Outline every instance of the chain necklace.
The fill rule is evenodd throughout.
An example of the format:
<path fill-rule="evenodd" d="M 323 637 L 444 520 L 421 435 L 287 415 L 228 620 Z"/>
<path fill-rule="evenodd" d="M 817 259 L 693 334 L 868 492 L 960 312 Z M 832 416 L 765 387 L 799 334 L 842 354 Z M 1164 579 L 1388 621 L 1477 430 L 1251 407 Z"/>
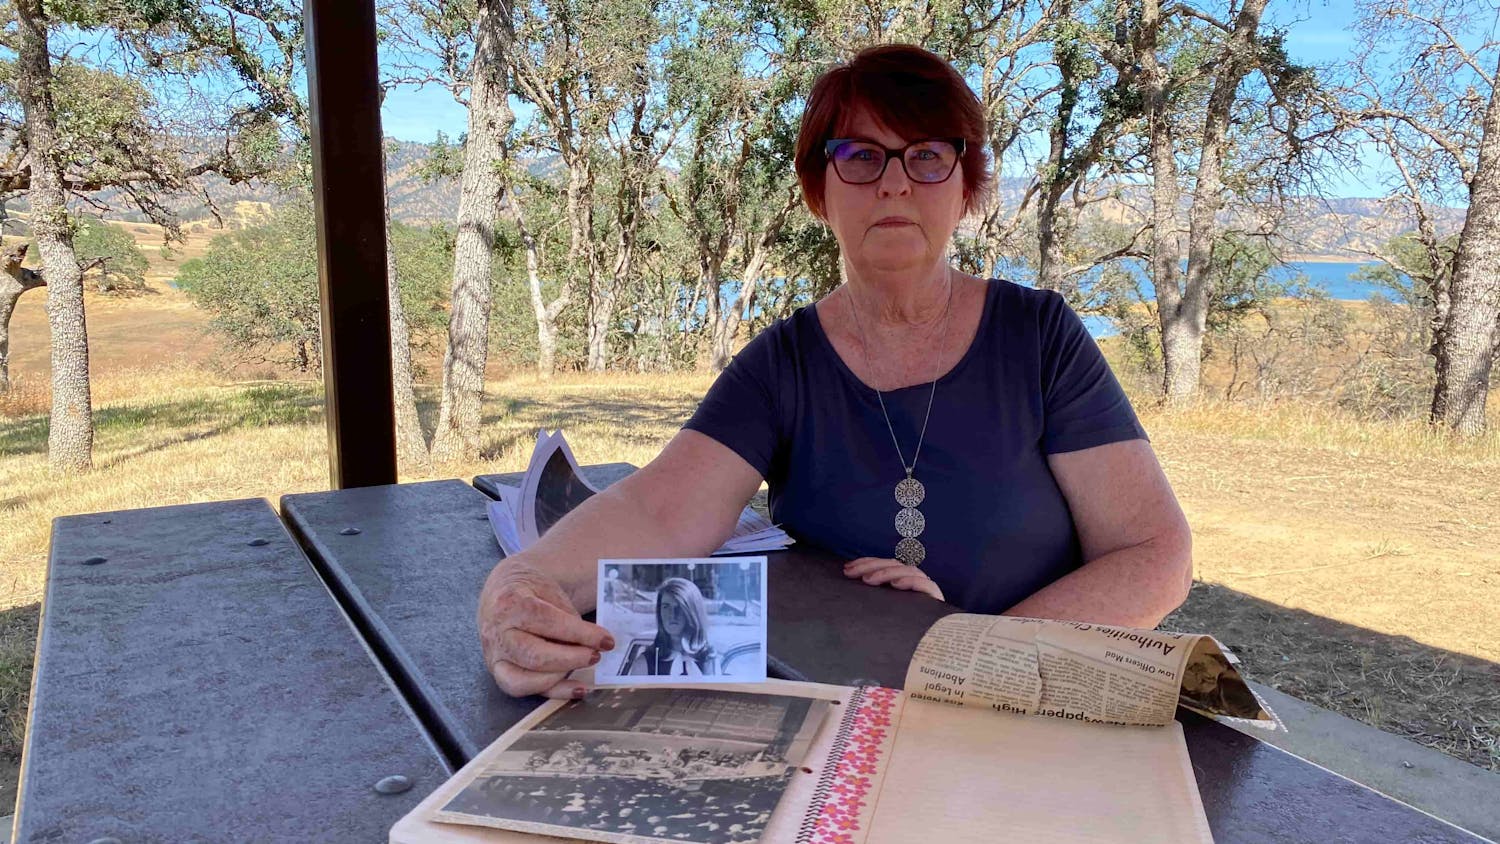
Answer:
<path fill-rule="evenodd" d="M 937 381 L 941 374 L 935 374 L 931 383 L 926 411 L 911 463 L 907 464 L 884 402 L 882 390 L 873 388 L 906 476 L 895 485 L 894 496 L 901 508 L 895 518 L 895 527 L 901 538 L 894 548 L 894 558 L 909 566 L 920 566 L 927 556 L 925 547 L 918 538 L 926 528 L 925 516 L 917 507 L 925 498 L 925 486 L 913 477 L 929 421 Z M 944 328 L 939 340 L 933 366 L 935 371 L 940 365 L 950 322 L 953 289 L 951 270 L 948 275 L 949 286 L 944 315 Z M 866 367 L 873 377 L 874 372 L 868 351 L 869 347 L 851 288 L 850 295 L 851 307 L 859 334 Z"/>

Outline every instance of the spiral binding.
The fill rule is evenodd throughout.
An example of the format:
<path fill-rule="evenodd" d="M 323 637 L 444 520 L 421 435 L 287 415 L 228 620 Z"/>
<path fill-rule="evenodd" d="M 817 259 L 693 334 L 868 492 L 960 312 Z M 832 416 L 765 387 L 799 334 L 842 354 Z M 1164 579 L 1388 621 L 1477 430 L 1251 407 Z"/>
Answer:
<path fill-rule="evenodd" d="M 860 712 L 865 703 L 866 691 L 863 686 L 853 689 L 847 700 L 847 706 L 820 773 L 814 791 L 800 825 L 795 844 L 810 844 L 828 797 L 839 776 L 843 758 Z"/>

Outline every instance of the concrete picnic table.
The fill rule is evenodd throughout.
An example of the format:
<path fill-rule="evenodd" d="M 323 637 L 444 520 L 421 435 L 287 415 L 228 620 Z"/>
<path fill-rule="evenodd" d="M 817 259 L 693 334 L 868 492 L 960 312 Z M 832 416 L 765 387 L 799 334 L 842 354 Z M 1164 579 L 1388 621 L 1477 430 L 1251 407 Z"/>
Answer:
<path fill-rule="evenodd" d="M 139 842 L 196 840 L 381 841 L 395 821 L 541 700 L 508 698 L 494 687 L 480 655 L 473 626 L 480 584 L 501 553 L 485 517 L 490 496 L 517 476 L 480 477 L 285 496 L 278 515 L 261 499 L 65 517 L 55 520 L 13 841 Z M 1484 839 L 1259 740 L 1190 713 L 1179 713 L 1210 826 L 1218 842 L 1470 842 Z M 769 555 L 769 647 L 772 676 L 840 684 L 875 683 L 900 688 L 915 643 L 935 620 L 958 609 L 915 593 L 871 588 L 842 577 L 840 559 L 816 549 L 797 546 Z M 584 469 L 595 485 L 611 483 L 633 467 L 611 464 Z"/>

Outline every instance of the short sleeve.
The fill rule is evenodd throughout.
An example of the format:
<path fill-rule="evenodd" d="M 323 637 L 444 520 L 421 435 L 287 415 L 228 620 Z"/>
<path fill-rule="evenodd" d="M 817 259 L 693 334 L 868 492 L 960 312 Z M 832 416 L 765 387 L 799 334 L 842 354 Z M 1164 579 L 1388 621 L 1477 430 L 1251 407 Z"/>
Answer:
<path fill-rule="evenodd" d="M 715 381 L 684 428 L 704 434 L 733 450 L 765 478 L 769 475 L 780 440 L 778 389 L 780 366 L 777 343 L 782 324 L 778 323 L 764 330 L 736 355 Z"/>
<path fill-rule="evenodd" d="M 1052 293 L 1044 300 L 1041 316 L 1042 385 L 1044 413 L 1043 448 L 1049 454 L 1076 451 L 1119 441 L 1148 438 L 1124 392 L 1096 343 L 1078 316 L 1059 295 Z"/>

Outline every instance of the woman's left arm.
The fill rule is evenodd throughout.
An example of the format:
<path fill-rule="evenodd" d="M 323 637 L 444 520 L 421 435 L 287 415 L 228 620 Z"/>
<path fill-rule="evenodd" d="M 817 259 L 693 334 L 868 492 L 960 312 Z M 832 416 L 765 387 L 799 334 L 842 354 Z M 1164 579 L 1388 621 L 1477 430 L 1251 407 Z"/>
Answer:
<path fill-rule="evenodd" d="M 1084 565 L 1006 610 L 1005 615 L 1093 622 L 1151 629 L 1185 600 L 1192 582 L 1191 537 L 1188 524 L 1148 441 L 1136 439 L 1047 456 L 1049 465 L 1068 503 L 1081 544 Z"/>

